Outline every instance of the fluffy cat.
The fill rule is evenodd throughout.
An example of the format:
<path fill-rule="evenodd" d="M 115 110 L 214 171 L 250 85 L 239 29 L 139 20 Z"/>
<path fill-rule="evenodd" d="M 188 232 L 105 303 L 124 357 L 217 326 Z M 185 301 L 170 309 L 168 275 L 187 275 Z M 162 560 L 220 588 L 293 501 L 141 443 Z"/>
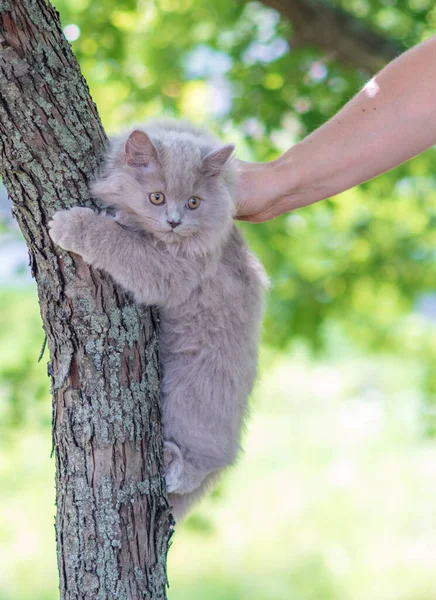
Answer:
<path fill-rule="evenodd" d="M 182 122 L 158 121 L 127 133 L 113 140 L 100 178 L 91 187 L 92 194 L 113 211 L 114 215 L 77 207 L 56 213 L 50 223 L 50 235 L 55 243 L 82 256 L 85 262 L 110 274 L 117 283 L 134 296 L 137 302 L 159 306 L 161 323 L 160 354 L 162 369 L 161 396 L 164 449 L 165 479 L 174 516 L 178 520 L 214 480 L 221 471 L 235 461 L 248 397 L 255 380 L 258 336 L 262 309 L 262 289 L 266 281 L 262 267 L 249 251 L 240 233 L 233 224 L 235 183 L 237 179 L 237 170 L 231 158 L 234 146 L 222 144 L 202 130 Z"/>

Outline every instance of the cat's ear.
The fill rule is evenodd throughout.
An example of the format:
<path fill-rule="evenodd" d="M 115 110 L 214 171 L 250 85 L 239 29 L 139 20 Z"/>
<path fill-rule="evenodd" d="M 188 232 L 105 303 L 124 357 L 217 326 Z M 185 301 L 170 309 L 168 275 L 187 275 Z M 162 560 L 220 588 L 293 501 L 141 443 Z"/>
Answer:
<path fill-rule="evenodd" d="M 210 152 L 203 160 L 203 166 L 208 175 L 215 176 L 220 174 L 224 166 L 228 161 L 230 159 L 235 148 L 234 145 L 226 145 L 217 150 Z"/>
<path fill-rule="evenodd" d="M 140 130 L 134 130 L 130 135 L 126 142 L 124 150 L 124 164 L 134 167 L 142 167 L 147 166 L 151 163 L 158 162 L 158 153 L 153 143 L 147 134 Z"/>

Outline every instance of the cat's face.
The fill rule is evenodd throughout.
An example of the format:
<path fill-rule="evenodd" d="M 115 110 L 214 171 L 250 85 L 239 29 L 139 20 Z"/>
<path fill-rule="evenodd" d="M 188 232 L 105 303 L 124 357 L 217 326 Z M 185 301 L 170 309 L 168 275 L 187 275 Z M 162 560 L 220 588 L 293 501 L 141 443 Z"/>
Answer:
<path fill-rule="evenodd" d="M 213 249 L 228 231 L 231 225 L 234 206 L 231 195 L 234 171 L 227 163 L 233 151 L 233 146 L 224 146 L 210 153 L 194 136 L 180 133 L 152 140 L 143 132 L 136 129 L 129 137 L 125 144 L 123 160 L 117 169 L 116 185 L 117 193 L 111 195 L 109 203 L 126 213 L 145 230 L 167 244 L 189 245 L 191 250 Z M 105 200 L 105 194 L 99 193 L 99 181 L 92 190 L 95 194 Z M 107 187 L 110 177 L 105 180 Z"/>

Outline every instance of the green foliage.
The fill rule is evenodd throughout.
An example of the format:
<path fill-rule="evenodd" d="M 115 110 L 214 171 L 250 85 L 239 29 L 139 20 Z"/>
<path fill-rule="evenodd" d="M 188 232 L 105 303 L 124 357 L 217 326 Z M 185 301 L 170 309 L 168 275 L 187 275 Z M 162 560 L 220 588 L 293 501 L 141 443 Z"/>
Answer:
<path fill-rule="evenodd" d="M 24 289 L 5 289 L 0 287 L 0 346 L 0 437 L 5 436 L 10 429 L 23 421 L 44 424 L 49 423 L 45 406 L 49 391 L 49 382 L 47 378 L 43 362 L 38 363 L 38 357 L 44 341 L 44 335 L 40 320 L 37 301 L 33 294 L 23 293 Z"/>
<path fill-rule="evenodd" d="M 436 23 L 436 8 L 432 0 L 398 0 L 385 2 L 378 0 L 337 0 L 331 3 L 339 6 L 363 22 L 389 36 L 401 41 L 407 47 L 412 46 L 422 39 L 432 36 Z"/>

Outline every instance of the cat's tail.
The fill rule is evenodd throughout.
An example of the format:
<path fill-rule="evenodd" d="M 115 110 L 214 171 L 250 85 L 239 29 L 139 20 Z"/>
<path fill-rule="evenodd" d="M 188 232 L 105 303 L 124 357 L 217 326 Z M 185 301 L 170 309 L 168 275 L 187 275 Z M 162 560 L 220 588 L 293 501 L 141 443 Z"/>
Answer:
<path fill-rule="evenodd" d="M 180 494 L 172 493 L 168 494 L 169 503 L 172 508 L 172 513 L 174 518 L 177 522 L 186 516 L 192 505 L 202 497 L 212 488 L 219 476 L 220 471 L 209 474 L 198 488 L 192 492 L 185 494 Z"/>

